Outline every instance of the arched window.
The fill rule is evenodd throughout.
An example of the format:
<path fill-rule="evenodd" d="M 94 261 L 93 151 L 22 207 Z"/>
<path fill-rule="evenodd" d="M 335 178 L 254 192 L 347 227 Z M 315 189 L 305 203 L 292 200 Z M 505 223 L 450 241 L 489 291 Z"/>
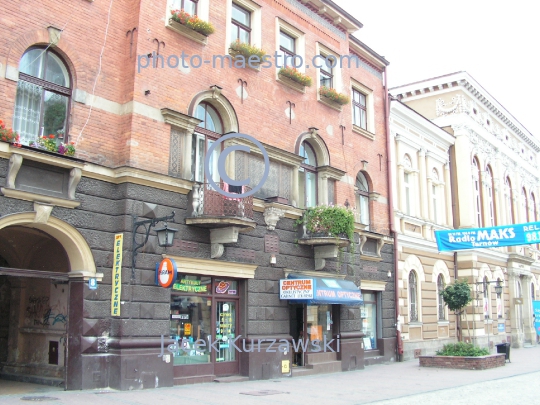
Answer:
<path fill-rule="evenodd" d="M 192 140 L 192 159 L 193 165 L 192 170 L 193 180 L 197 182 L 205 182 L 204 163 L 206 152 L 210 146 L 223 134 L 223 127 L 220 115 L 212 105 L 206 102 L 201 102 L 196 108 L 195 113 L 195 117 L 202 121 L 196 128 Z M 210 168 L 212 179 L 217 182 L 219 178 L 217 167 L 218 157 L 219 159 L 220 148 L 216 148 L 213 153 L 210 159 Z"/>
<path fill-rule="evenodd" d="M 538 220 L 538 215 L 536 201 L 534 193 L 531 193 L 530 198 L 530 202 L 532 209 L 531 208 L 532 214 L 533 219 L 532 217 L 533 222 L 537 222 Z"/>
<path fill-rule="evenodd" d="M 445 288 L 444 279 L 442 274 L 439 274 L 437 278 L 437 282 L 438 310 L 438 319 L 440 320 L 444 320 L 446 319 L 445 312 L 445 304 L 443 298 L 441 294 L 444 290 Z"/>
<path fill-rule="evenodd" d="M 505 197 L 506 203 L 507 219 L 507 223 L 512 224 L 516 223 L 515 222 L 514 214 L 513 199 L 513 195 L 511 182 L 509 177 L 506 177 L 505 182 Z"/>
<path fill-rule="evenodd" d="M 299 170 L 300 170 L 299 177 L 300 204 L 304 204 L 300 208 L 307 208 L 317 206 L 317 160 L 315 152 L 312 146 L 307 141 L 303 141 L 300 146 L 299 155 L 304 158 Z"/>
<path fill-rule="evenodd" d="M 488 209 L 488 216 L 487 220 L 488 222 L 488 226 L 496 226 L 495 208 L 494 191 L 494 186 L 492 170 L 489 164 L 486 169 L 486 174 L 487 196 L 486 194 Z"/>
<path fill-rule="evenodd" d="M 40 136 L 53 135 L 56 140 L 67 142 L 68 121 L 71 95 L 71 79 L 69 71 L 63 60 L 50 49 L 35 47 L 26 51 L 20 61 L 14 114 L 13 119 L 13 130 L 20 134 L 20 142 L 25 145 L 32 143 Z"/>
<path fill-rule="evenodd" d="M 522 210 L 521 208 L 523 218 L 523 222 L 529 222 L 529 207 L 527 195 L 525 188 L 522 188 L 521 196 L 521 200 Z"/>
<path fill-rule="evenodd" d="M 409 302 L 410 318 L 410 322 L 418 322 L 418 311 L 417 304 L 418 300 L 417 293 L 417 276 L 415 271 L 411 271 L 409 275 Z"/>
<path fill-rule="evenodd" d="M 503 298 L 502 294 L 501 292 L 501 297 L 497 296 L 497 315 L 498 319 L 504 318 L 503 317 L 503 304 L 502 306 Z M 497 282 L 500 286 L 501 285 L 503 284 L 502 280 L 499 278 L 498 277 Z"/>
<path fill-rule="evenodd" d="M 487 277 L 484 277 L 483 282 L 483 306 L 484 318 L 489 320 L 490 308 L 489 289 L 490 285 L 488 281 Z"/>
<path fill-rule="evenodd" d="M 369 195 L 369 185 L 367 180 L 363 172 L 359 172 L 357 175 L 356 182 L 357 205 L 359 212 L 360 219 L 360 223 L 366 225 L 370 225 Z"/>
<path fill-rule="evenodd" d="M 473 189 L 474 207 L 476 218 L 476 224 L 479 228 L 483 226 L 482 215 L 481 190 L 480 183 L 481 185 L 480 170 L 478 160 L 475 156 L 473 159 Z"/>

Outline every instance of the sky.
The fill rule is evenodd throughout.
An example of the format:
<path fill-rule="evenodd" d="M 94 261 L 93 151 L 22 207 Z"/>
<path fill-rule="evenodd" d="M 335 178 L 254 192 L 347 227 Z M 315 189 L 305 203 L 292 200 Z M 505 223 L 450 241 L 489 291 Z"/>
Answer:
<path fill-rule="evenodd" d="M 538 23 L 538 13 L 534 1 L 514 0 L 510 2 L 477 0 L 454 0 L 443 2 L 432 0 L 332 0 L 363 24 L 363 28 L 352 34 L 389 61 L 388 74 L 389 88 L 459 71 L 466 71 L 490 94 L 516 118 L 535 138 L 540 139 L 540 120 L 536 119 L 537 111 L 537 102 L 534 95 L 540 93 L 540 78 L 539 69 L 540 49 L 538 45 L 540 34 L 536 27 Z"/>

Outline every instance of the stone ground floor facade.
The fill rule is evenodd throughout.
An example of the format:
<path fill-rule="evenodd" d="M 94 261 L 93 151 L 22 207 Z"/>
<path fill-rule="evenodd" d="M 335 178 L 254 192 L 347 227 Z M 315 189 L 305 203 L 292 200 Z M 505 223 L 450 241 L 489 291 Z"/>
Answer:
<path fill-rule="evenodd" d="M 114 388 L 124 390 L 167 386 L 205 381 L 221 376 L 239 375 L 254 379 L 276 378 L 287 372 L 284 361 L 293 369 L 329 363 L 344 371 L 364 368 L 364 357 L 377 356 L 387 361 L 395 360 L 395 315 L 392 238 L 362 230 L 357 233 L 354 252 L 350 247 L 321 263 L 312 246 L 300 244 L 295 222 L 302 212 L 289 205 L 254 199 L 250 223 L 220 218 L 220 226 L 189 222 L 193 212 L 193 183 L 130 168 L 107 169 L 76 160 L 23 149 L 16 152 L 3 150 L 0 166 L 0 309 L 0 372 L 3 378 L 16 378 L 65 385 L 67 389 Z M 364 305 L 293 305 L 279 297 L 280 282 L 293 274 L 297 277 L 351 282 L 362 289 Z M 170 215 L 173 210 L 176 216 L 167 225 L 178 230 L 173 247 L 161 248 L 152 234 L 137 255 L 136 264 L 132 269 L 133 226 L 135 214 L 137 221 Z M 334 350 L 339 337 L 339 353 L 317 353 L 310 349 L 280 351 L 270 347 L 272 340 L 291 342 L 305 336 L 332 339 Z M 156 265 L 165 257 L 175 260 L 178 275 L 172 289 L 156 286 Z M 240 335 L 247 340 L 241 352 L 223 350 Z M 195 347 L 196 340 L 219 340 L 211 351 Z M 134 243 L 143 243 L 145 235 L 139 230 Z M 90 289 L 89 279 L 97 279 L 97 289 Z M 271 221 L 269 212 L 279 213 L 279 220 Z M 113 267 L 120 266 L 118 276 L 114 276 Z M 124 236 L 120 246 L 118 235 Z"/>

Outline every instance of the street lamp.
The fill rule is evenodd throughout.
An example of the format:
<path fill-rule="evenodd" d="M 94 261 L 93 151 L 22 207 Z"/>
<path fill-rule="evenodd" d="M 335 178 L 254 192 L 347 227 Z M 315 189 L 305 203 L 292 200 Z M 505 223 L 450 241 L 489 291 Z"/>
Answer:
<path fill-rule="evenodd" d="M 478 306 L 479 302 L 479 296 L 485 294 L 488 290 L 488 285 L 495 283 L 495 291 L 498 299 L 502 295 L 503 287 L 499 278 L 495 281 L 488 281 L 484 279 L 483 281 L 475 283 L 476 289 L 476 297 L 477 305 L 473 307 L 473 312 L 474 310 L 473 316 L 475 315 L 475 310 L 476 306 Z M 488 349 L 490 344 L 490 336 L 489 331 L 490 327 L 488 322 Z M 486 320 L 490 319 L 489 318 L 489 313 L 484 315 Z M 483 290 L 480 290 L 480 285 L 483 285 Z M 475 319 L 473 317 L 473 322 L 475 323 Z M 475 329 L 476 331 L 476 326 L 473 326 Z"/>
<path fill-rule="evenodd" d="M 136 257 L 139 249 L 140 249 L 147 243 L 151 229 L 160 222 L 165 222 L 162 228 L 156 229 L 158 240 L 158 245 L 161 247 L 169 247 L 173 245 L 174 234 L 179 231 L 173 228 L 169 228 L 165 221 L 173 220 L 175 215 L 174 210 L 171 215 L 163 217 L 137 221 L 138 217 L 134 215 L 133 218 L 132 243 L 132 276 L 134 279 L 134 273 L 136 261 Z M 138 244 L 136 242 L 137 229 L 142 226 L 145 230 L 145 238 L 143 242 Z"/>

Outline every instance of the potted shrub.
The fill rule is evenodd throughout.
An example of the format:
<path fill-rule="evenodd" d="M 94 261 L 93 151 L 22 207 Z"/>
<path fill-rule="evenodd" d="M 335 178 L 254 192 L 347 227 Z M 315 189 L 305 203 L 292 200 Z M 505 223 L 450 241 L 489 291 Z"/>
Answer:
<path fill-rule="evenodd" d="M 11 128 L 7 128 L 2 120 L 0 120 L 0 141 L 1 141 L 17 145 L 20 141 L 20 137 L 18 133 L 13 131 Z"/>
<path fill-rule="evenodd" d="M 242 56 L 246 62 L 250 63 L 249 60 L 250 57 L 257 57 L 252 59 L 251 64 L 257 65 L 263 62 L 263 58 L 266 54 L 265 51 L 252 45 L 236 40 L 230 44 L 229 50 L 229 54 L 235 58 Z"/>
<path fill-rule="evenodd" d="M 450 356 L 471 357 L 475 357 L 486 356 L 490 354 L 488 349 L 484 348 L 475 347 L 472 343 L 467 343 L 460 342 L 453 344 L 447 344 L 443 346 L 443 349 L 436 351 L 436 356 Z"/>
<path fill-rule="evenodd" d="M 29 146 L 38 149 L 44 150 L 61 155 L 73 157 L 76 151 L 74 144 L 74 142 L 66 143 L 58 143 L 55 135 L 51 134 L 46 136 L 39 137 L 35 142 L 31 142 Z"/>
<path fill-rule="evenodd" d="M 319 91 L 320 96 L 340 106 L 344 105 L 349 103 L 350 100 L 348 96 L 344 94 L 338 92 L 334 89 L 324 86 L 322 86 Z"/>
<path fill-rule="evenodd" d="M 336 238 L 334 239 L 346 238 L 354 247 L 354 216 L 352 212 L 346 208 L 335 206 L 319 206 L 306 209 L 302 218 L 298 219 L 296 225 L 302 225 L 304 229 L 304 233 L 303 238 Z"/>
<path fill-rule="evenodd" d="M 278 75 L 281 80 L 286 79 L 294 82 L 304 87 L 306 86 L 309 87 L 312 85 L 312 78 L 300 72 L 294 67 L 283 67 L 279 70 Z"/>
<path fill-rule="evenodd" d="M 192 30 L 201 34 L 206 37 L 214 33 L 215 29 L 212 24 L 203 20 L 199 18 L 195 15 L 193 16 L 183 10 L 171 10 L 172 15 L 171 20 L 184 26 Z"/>

